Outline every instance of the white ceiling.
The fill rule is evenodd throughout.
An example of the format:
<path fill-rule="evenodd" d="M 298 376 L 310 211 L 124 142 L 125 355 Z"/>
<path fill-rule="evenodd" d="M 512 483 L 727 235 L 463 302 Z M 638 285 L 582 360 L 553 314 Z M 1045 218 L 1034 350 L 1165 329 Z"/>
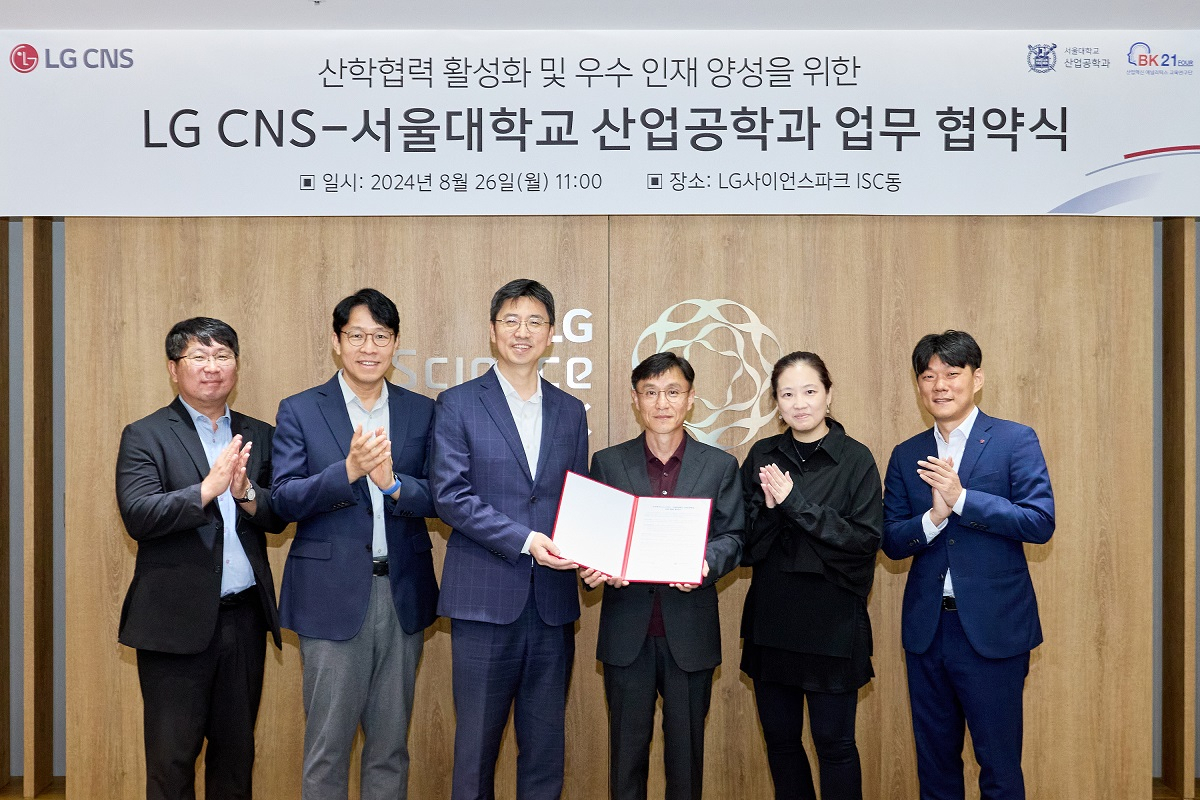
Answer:
<path fill-rule="evenodd" d="M 1013 0 L 989 3 L 941 0 L 913 4 L 884 0 L 818 3 L 804 0 L 613 0 L 586 3 L 575 0 L 436 0 L 427 3 L 410 0 L 213 0 L 187 3 L 180 0 L 119 0 L 114 4 L 87 0 L 0 0 L 0 29 L 676 29 L 899 29 L 1121 29 L 1125 30 L 1200 29 L 1200 3 L 1195 0 L 1164 0 L 1143 5 L 1125 0 Z"/>

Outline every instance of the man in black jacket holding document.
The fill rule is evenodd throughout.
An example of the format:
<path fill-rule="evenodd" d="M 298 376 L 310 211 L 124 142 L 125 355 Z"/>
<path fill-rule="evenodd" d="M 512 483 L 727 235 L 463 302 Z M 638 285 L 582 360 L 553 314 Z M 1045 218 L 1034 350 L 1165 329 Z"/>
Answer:
<path fill-rule="evenodd" d="M 722 661 L 716 581 L 738 565 L 742 551 L 743 505 L 736 460 L 725 452 L 692 439 L 684 430 L 684 422 L 694 402 L 694 371 L 686 359 L 666 351 L 648 357 L 632 371 L 632 400 L 645 431 L 633 440 L 596 452 L 591 465 L 591 478 L 640 497 L 712 498 L 713 503 L 699 584 L 629 583 L 588 568 L 580 572 L 589 588 L 605 584 L 596 657 L 602 662 L 610 728 L 610 797 L 623 800 L 646 797 L 650 747 L 658 694 L 663 698 L 664 754 L 667 798 L 700 798 L 702 793 L 704 725 L 710 702 L 713 670 Z"/>

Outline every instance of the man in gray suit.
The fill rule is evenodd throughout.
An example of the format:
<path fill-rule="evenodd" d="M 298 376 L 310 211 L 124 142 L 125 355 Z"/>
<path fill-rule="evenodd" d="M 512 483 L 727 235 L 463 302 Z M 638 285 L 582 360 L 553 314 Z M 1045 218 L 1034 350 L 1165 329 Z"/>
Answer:
<path fill-rule="evenodd" d="M 633 440 L 596 452 L 589 472 L 593 479 L 638 496 L 710 497 L 714 502 L 700 584 L 640 584 L 636 586 L 589 569 L 580 573 L 589 588 L 605 584 L 596 657 L 602 662 L 610 728 L 610 796 L 623 800 L 645 800 L 657 696 L 662 695 L 666 797 L 698 800 L 702 795 L 704 725 L 710 702 L 713 671 L 722 660 L 716 582 L 739 564 L 742 549 L 744 513 L 736 458 L 693 439 L 684 432 L 684 422 L 694 402 L 694 370 L 687 360 L 669 351 L 650 356 L 633 370 L 631 397 L 645 431 Z"/>

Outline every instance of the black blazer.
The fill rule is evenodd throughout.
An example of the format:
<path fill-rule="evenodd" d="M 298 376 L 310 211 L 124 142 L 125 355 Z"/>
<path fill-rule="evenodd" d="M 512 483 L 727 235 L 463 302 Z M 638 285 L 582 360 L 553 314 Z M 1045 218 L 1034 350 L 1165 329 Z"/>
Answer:
<path fill-rule="evenodd" d="M 219 608 L 224 525 L 217 502 L 200 505 L 200 485 L 209 468 L 200 438 L 182 402 L 177 398 L 171 404 L 126 427 L 122 434 L 116 468 L 116 493 L 122 519 L 130 536 L 138 542 L 135 570 L 120 616 L 119 641 L 129 647 L 179 654 L 196 654 L 207 648 L 214 634 Z M 256 492 L 257 510 L 252 518 L 238 510 L 237 532 L 252 568 L 264 616 L 278 648 L 280 639 L 274 584 L 267 557 L 264 531 L 281 532 L 286 524 L 273 512 L 270 495 L 273 426 L 231 410 L 231 432 L 253 443 L 248 464 L 248 474 Z"/>
<path fill-rule="evenodd" d="M 687 593 L 659 584 L 632 584 L 618 590 L 605 585 L 598 636 L 597 659 L 604 663 L 626 667 L 634 661 L 645 642 L 652 610 L 654 592 L 659 594 L 668 647 L 680 668 L 688 672 L 714 668 L 722 661 L 716 582 L 739 564 L 742 548 L 744 511 L 736 458 L 727 453 L 689 438 L 684 453 L 674 495 L 680 497 L 698 497 L 714 499 L 705 554 L 711 572 L 698 587 Z M 595 453 L 589 474 L 593 479 L 638 496 L 648 496 L 651 491 L 645 456 L 644 435 Z"/>

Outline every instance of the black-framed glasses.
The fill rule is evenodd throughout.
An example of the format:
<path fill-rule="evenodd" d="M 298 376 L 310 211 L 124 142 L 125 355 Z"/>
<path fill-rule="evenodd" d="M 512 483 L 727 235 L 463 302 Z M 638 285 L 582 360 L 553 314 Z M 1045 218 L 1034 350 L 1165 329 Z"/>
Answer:
<path fill-rule="evenodd" d="M 385 331 L 379 331 L 369 334 L 361 330 L 354 329 L 350 330 L 343 330 L 341 333 L 352 347 L 358 348 L 363 346 L 369 337 L 377 347 L 385 347 L 392 343 L 395 337 L 393 333 Z"/>

